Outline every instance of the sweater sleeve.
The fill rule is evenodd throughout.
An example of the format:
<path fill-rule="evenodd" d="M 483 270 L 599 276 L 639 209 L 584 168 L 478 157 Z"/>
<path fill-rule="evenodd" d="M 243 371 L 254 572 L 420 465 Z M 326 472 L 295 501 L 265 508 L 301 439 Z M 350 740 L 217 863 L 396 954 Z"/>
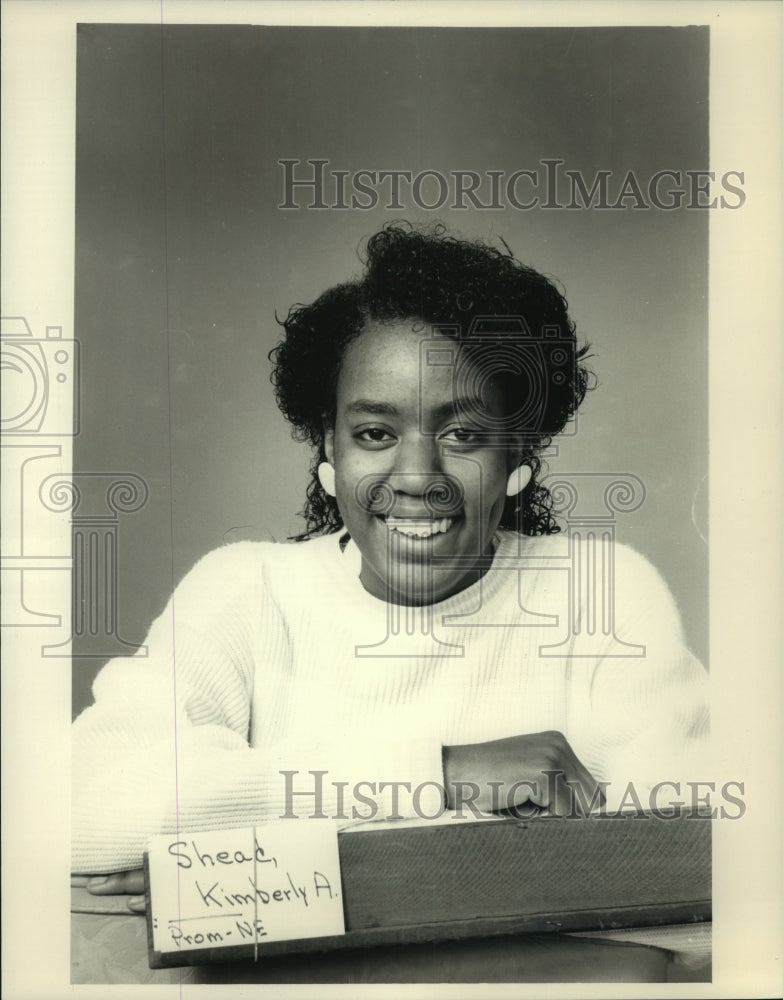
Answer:
<path fill-rule="evenodd" d="M 206 780 L 214 784 L 216 766 L 230 754 L 233 766 L 225 768 L 228 777 L 251 767 L 247 742 L 252 684 L 249 638 L 242 624 L 242 590 L 247 587 L 250 567 L 246 546 L 231 546 L 206 555 L 178 586 L 165 611 L 153 624 L 146 640 L 147 655 L 112 660 L 100 671 L 93 686 L 94 702 L 73 723 L 73 762 L 72 863 L 75 872 L 106 872 L 139 866 L 149 836 L 179 828 L 198 808 L 204 796 L 196 790 L 217 791 L 193 779 L 204 769 Z M 218 814 L 228 821 L 228 812 L 218 797 Z"/>
<path fill-rule="evenodd" d="M 146 641 L 147 656 L 115 659 L 102 668 L 92 688 L 96 702 L 79 716 L 73 726 L 72 868 L 75 873 L 104 873 L 139 867 L 149 837 L 161 833 L 238 827 L 290 815 L 286 792 L 315 792 L 318 779 L 308 772 L 317 768 L 327 773 L 319 794 L 297 795 L 295 809 L 300 815 L 349 816 L 355 801 L 338 783 L 355 786 L 356 749 L 343 746 L 337 733 L 332 745 L 251 748 L 249 741 L 255 672 L 254 630 L 261 628 L 270 645 L 286 641 L 286 630 L 272 601 L 265 598 L 254 546 L 241 543 L 206 555 L 177 588 L 165 612 L 154 622 Z M 363 771 L 393 782 L 442 781 L 440 744 L 430 740 L 381 741 L 364 748 Z M 408 811 L 391 786 L 376 803 L 377 815 Z M 282 770 L 294 772 L 286 784 Z"/>
<path fill-rule="evenodd" d="M 616 546 L 614 570 L 614 635 L 606 637 L 603 656 L 582 667 L 589 709 L 574 720 L 575 749 L 581 750 L 586 764 L 600 780 L 609 782 L 606 799 L 610 808 L 635 804 L 634 792 L 644 809 L 662 807 L 668 802 L 690 800 L 686 781 L 704 781 L 709 775 L 709 741 L 708 676 L 703 666 L 687 647 L 677 607 L 663 578 L 641 555 L 623 546 Z"/>

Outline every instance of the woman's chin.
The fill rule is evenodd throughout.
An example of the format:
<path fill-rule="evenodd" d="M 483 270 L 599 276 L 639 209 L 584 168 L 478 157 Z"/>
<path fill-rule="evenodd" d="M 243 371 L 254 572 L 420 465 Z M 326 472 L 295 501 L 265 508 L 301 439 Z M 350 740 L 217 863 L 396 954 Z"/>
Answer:
<path fill-rule="evenodd" d="M 373 559 L 363 554 L 361 580 L 366 590 L 374 596 L 393 604 L 419 606 L 436 603 L 454 595 L 476 583 L 491 563 L 491 555 L 486 559 L 476 553 L 476 546 L 465 544 L 464 521 L 457 518 L 447 531 L 417 535 L 390 529 L 381 518 L 375 518 L 383 533 L 374 531 Z"/>

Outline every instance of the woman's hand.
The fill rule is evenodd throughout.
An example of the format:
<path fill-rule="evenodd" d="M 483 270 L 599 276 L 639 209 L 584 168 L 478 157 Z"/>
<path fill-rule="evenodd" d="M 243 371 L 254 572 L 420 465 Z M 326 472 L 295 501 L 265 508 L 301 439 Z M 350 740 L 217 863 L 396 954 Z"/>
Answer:
<path fill-rule="evenodd" d="M 554 730 L 540 733 L 522 735 L 482 743 L 443 747 L 444 774 L 448 809 L 457 809 L 472 804 L 479 810 L 488 812 L 514 808 L 529 803 L 546 809 L 552 814 L 564 816 L 585 814 L 605 802 L 603 790 L 584 765 L 580 762 L 562 733 Z"/>
<path fill-rule="evenodd" d="M 143 868 L 101 876 L 72 876 L 72 885 L 84 886 L 92 895 L 101 896 L 125 894 L 130 895 L 126 902 L 129 911 L 140 913 L 146 912 L 145 883 Z"/>

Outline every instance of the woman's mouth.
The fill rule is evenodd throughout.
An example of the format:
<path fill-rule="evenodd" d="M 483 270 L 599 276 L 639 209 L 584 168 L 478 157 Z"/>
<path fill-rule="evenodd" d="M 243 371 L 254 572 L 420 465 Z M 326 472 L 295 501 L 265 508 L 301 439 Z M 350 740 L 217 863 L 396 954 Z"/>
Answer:
<path fill-rule="evenodd" d="M 404 518 L 389 515 L 383 519 L 388 530 L 403 534 L 412 538 L 426 539 L 435 535 L 447 533 L 454 523 L 454 519 L 445 517 L 440 519 Z"/>

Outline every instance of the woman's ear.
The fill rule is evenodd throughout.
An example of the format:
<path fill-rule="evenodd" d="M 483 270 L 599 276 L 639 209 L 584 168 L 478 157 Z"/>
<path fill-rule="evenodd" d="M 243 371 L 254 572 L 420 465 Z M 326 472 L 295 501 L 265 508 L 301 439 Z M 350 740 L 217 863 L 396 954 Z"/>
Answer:
<path fill-rule="evenodd" d="M 324 440 L 323 442 L 325 455 L 328 461 L 332 465 L 334 465 L 334 429 L 332 428 L 325 427 L 324 432 Z"/>

